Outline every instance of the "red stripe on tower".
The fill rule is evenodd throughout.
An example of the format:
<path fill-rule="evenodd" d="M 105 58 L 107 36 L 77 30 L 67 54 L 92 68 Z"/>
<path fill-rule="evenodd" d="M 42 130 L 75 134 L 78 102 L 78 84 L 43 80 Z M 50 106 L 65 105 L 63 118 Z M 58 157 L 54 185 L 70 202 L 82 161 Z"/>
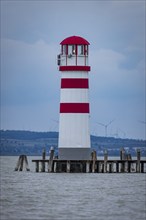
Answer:
<path fill-rule="evenodd" d="M 70 88 L 74 88 L 87 89 L 89 88 L 88 81 L 88 79 L 82 78 L 84 79 L 78 78 L 62 78 L 61 81 L 61 89 Z"/>
<path fill-rule="evenodd" d="M 90 66 L 59 66 L 59 71 L 90 71 Z"/>
<path fill-rule="evenodd" d="M 89 113 L 89 103 L 60 103 L 60 113 Z"/>

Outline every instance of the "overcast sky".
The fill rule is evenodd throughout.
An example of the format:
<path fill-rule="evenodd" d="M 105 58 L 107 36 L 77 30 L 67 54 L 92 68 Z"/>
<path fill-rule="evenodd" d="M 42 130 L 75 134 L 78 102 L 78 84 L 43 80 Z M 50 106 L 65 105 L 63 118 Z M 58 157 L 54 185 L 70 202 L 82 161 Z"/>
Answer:
<path fill-rule="evenodd" d="M 90 97 L 90 119 L 91 134 L 101 136 L 105 136 L 105 127 L 97 123 L 108 124 L 111 120 L 115 120 L 108 127 L 108 136 L 127 138 L 145 139 L 145 110 L 145 15 L 145 0 L 85 1 L 16 1 L 11 1 L 3 0 L 1 3 L 1 129 L 9 129 L 41 131 L 58 131 L 60 92 L 60 73 L 57 66 L 56 58 L 60 51 L 60 42 L 67 37 L 74 35 L 81 36 L 90 42 L 89 55 L 89 63 L 91 67 L 91 71 L 89 75 L 90 85 L 89 97 Z"/>

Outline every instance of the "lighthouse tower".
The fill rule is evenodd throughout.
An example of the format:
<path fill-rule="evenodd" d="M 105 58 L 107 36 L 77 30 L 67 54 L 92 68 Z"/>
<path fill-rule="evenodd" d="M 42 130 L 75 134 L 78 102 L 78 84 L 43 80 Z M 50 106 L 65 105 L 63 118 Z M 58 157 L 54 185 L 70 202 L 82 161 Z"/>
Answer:
<path fill-rule="evenodd" d="M 65 39 L 61 42 L 61 52 L 58 56 L 59 71 L 61 71 L 61 84 L 60 107 L 59 132 L 59 142 L 58 147 L 60 160 L 86 160 L 90 159 L 90 142 L 89 119 L 89 105 L 88 92 L 89 88 L 88 73 L 90 70 L 90 66 L 88 66 L 89 42 L 83 38 L 78 36 L 72 36 Z"/>

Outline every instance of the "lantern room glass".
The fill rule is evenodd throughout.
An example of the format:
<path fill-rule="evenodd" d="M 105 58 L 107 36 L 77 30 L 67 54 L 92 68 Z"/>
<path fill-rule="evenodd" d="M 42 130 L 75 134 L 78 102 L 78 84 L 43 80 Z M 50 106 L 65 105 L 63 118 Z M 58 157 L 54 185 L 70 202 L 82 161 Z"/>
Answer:
<path fill-rule="evenodd" d="M 67 54 L 67 45 L 63 45 L 62 48 L 62 54 L 65 55 Z"/>

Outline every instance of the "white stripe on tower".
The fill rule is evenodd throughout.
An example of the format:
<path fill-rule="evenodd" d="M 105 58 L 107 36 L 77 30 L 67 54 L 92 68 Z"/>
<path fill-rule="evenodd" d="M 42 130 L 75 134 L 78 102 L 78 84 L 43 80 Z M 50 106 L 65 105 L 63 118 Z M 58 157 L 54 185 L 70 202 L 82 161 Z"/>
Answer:
<path fill-rule="evenodd" d="M 86 103 L 88 100 L 88 89 L 71 89 L 73 88 L 69 89 L 68 88 L 66 89 L 61 89 L 61 95 L 60 102 L 63 103 L 71 103 L 69 102 L 76 103 Z"/>

